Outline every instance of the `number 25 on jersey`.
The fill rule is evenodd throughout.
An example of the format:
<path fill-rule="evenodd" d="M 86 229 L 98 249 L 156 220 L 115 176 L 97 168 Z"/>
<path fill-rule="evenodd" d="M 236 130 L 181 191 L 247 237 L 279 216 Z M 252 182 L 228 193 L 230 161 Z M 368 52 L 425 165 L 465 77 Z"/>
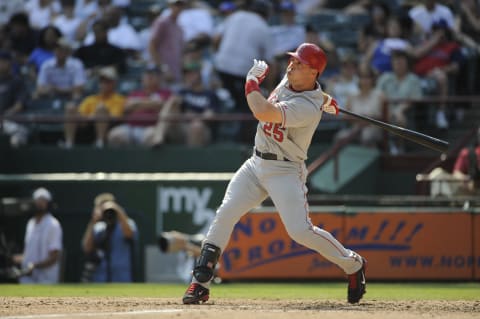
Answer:
<path fill-rule="evenodd" d="M 284 129 L 280 127 L 280 123 L 272 123 L 268 122 L 263 124 L 263 130 L 266 135 L 274 138 L 279 143 L 283 142 L 284 138 Z"/>

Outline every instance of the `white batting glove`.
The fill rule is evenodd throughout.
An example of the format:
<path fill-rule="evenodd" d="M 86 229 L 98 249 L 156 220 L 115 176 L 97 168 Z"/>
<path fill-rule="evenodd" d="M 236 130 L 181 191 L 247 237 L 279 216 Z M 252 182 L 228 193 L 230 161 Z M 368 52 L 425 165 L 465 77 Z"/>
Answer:
<path fill-rule="evenodd" d="M 254 63 L 252 67 L 249 71 L 246 78 L 246 81 L 252 80 L 256 82 L 257 84 L 261 84 L 267 75 L 269 70 L 269 66 L 266 62 L 262 60 L 258 60 L 254 59 Z"/>
<path fill-rule="evenodd" d="M 339 111 L 339 108 L 336 100 L 329 95 L 325 93 L 323 93 L 324 97 L 327 98 L 327 99 L 322 106 L 322 111 L 324 111 L 330 114 L 334 115 L 338 115 Z"/>

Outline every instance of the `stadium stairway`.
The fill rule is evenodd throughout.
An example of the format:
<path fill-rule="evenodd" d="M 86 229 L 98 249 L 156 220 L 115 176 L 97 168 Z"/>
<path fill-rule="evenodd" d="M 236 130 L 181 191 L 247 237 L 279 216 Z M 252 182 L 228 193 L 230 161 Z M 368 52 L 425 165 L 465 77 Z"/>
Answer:
<path fill-rule="evenodd" d="M 309 185 L 313 192 L 344 194 L 374 194 L 377 187 L 377 177 L 379 173 L 379 162 L 380 154 L 378 150 L 354 145 L 343 148 L 338 155 L 338 177 L 336 180 L 333 173 L 334 172 L 335 158 L 330 159 L 326 164 L 316 171 L 310 176 Z"/>

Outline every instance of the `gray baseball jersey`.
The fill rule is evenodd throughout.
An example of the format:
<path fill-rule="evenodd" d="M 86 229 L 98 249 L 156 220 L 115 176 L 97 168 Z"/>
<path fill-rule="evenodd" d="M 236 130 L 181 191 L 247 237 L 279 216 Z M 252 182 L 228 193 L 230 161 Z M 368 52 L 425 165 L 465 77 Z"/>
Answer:
<path fill-rule="evenodd" d="M 282 123 L 275 124 L 269 123 L 259 123 L 254 145 L 261 153 L 272 153 L 284 158 L 277 160 L 270 160 L 262 158 L 253 154 L 234 175 L 227 188 L 223 201 L 207 234 L 205 241 L 218 247 L 223 251 L 227 244 L 234 226 L 242 216 L 270 196 L 289 235 L 297 242 L 320 253 L 327 259 L 341 267 L 347 274 L 351 274 L 359 270 L 362 266 L 361 256 L 345 247 L 328 232 L 312 224 L 309 217 L 306 182 L 307 170 L 304 162 L 314 132 L 322 116 L 321 106 L 323 102 L 323 97 L 320 85 L 313 91 L 296 92 L 290 89 L 286 76 L 269 97 L 269 101 L 279 107 L 282 111 Z"/>
<path fill-rule="evenodd" d="M 285 158 L 291 161 L 304 161 L 307 157 L 307 152 L 311 142 L 312 137 L 321 119 L 322 114 L 321 107 L 323 103 L 323 93 L 320 85 L 318 83 L 316 89 L 311 91 L 296 92 L 290 89 L 286 75 L 281 82 L 269 96 L 268 101 L 274 104 L 282 110 L 282 124 L 259 122 L 255 139 L 255 146 L 261 153 L 272 153 Z"/>

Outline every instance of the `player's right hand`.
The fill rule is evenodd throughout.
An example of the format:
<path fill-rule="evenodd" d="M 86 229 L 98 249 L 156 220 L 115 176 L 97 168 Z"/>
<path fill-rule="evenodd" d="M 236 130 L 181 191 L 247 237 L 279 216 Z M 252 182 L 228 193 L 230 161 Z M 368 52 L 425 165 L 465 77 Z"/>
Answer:
<path fill-rule="evenodd" d="M 324 103 L 322 106 L 322 111 L 326 112 L 333 115 L 338 115 L 339 111 L 339 108 L 337 102 L 334 98 L 329 95 L 325 93 L 323 93 L 325 100 L 324 98 Z"/>
<path fill-rule="evenodd" d="M 258 60 L 254 59 L 254 63 L 252 67 L 249 71 L 247 75 L 246 80 L 247 82 L 251 80 L 255 81 L 257 84 L 261 84 L 267 75 L 269 70 L 269 66 L 266 62 L 262 60 Z"/>

